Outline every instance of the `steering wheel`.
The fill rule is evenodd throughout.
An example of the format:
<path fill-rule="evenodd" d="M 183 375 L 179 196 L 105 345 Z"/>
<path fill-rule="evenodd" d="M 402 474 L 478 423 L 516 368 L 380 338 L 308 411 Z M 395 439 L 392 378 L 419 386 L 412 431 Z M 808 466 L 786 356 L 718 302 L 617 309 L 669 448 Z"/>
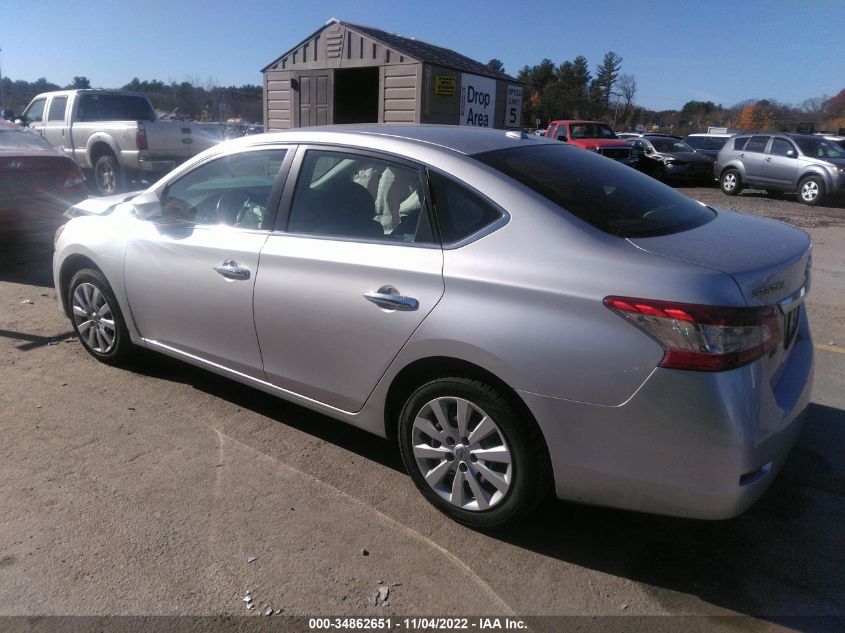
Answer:
<path fill-rule="evenodd" d="M 216 207 L 217 215 L 217 222 L 231 226 L 235 226 L 237 222 L 239 213 L 244 204 L 250 200 L 248 193 L 238 190 L 227 190 L 219 196 Z"/>

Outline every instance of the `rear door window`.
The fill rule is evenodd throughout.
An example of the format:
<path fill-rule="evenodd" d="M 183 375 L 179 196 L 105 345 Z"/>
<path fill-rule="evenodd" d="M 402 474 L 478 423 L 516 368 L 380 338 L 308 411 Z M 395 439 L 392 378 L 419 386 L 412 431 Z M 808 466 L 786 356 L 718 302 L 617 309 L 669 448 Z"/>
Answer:
<path fill-rule="evenodd" d="M 421 171 L 417 168 L 365 154 L 314 150 L 308 150 L 303 160 L 293 198 L 287 230 L 292 233 L 320 236 L 405 243 L 433 242 L 433 238 L 426 205 Z"/>
<path fill-rule="evenodd" d="M 770 136 L 752 136 L 748 142 L 745 147 L 745 151 L 750 152 L 760 153 L 764 152 L 769 140 Z"/>
<path fill-rule="evenodd" d="M 739 151 L 744 150 L 749 140 L 749 137 L 739 137 L 734 140 L 733 149 Z"/>

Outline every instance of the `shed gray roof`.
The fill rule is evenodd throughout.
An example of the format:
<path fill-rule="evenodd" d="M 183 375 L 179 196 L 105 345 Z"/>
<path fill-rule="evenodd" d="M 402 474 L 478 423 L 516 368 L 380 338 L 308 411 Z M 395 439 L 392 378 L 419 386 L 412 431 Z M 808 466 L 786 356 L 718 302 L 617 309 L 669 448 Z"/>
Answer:
<path fill-rule="evenodd" d="M 488 66 L 449 49 L 411 38 L 405 37 L 372 27 L 355 24 L 336 19 L 330 19 L 317 33 L 333 23 L 337 23 L 371 38 L 389 47 L 406 56 L 421 62 L 434 64 L 464 72 L 518 83 L 522 83 L 510 75 L 493 69 Z M 265 71 L 277 61 L 287 55 L 287 52 L 262 70 Z"/>

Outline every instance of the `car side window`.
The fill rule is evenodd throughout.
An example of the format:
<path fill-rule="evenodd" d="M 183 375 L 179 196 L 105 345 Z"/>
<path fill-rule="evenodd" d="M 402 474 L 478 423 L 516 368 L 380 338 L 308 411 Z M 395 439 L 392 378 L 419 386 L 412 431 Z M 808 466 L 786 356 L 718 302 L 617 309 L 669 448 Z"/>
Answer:
<path fill-rule="evenodd" d="M 26 123 L 41 123 L 43 118 L 46 103 L 46 99 L 39 99 L 31 104 L 31 105 L 25 113 Z"/>
<path fill-rule="evenodd" d="M 770 137 L 766 136 L 752 136 L 745 147 L 745 151 L 751 152 L 760 153 L 764 152 L 767 144 Z"/>
<path fill-rule="evenodd" d="M 789 142 L 784 139 L 778 138 L 773 139 L 771 148 L 769 154 L 775 155 L 786 156 L 788 151 L 795 151 L 794 146 Z"/>
<path fill-rule="evenodd" d="M 426 208 L 423 183 L 419 169 L 361 154 L 316 150 L 308 150 L 303 160 L 293 198 L 287 230 L 292 233 L 406 243 L 433 242 L 433 236 Z"/>
<path fill-rule="evenodd" d="M 443 243 L 447 244 L 457 242 L 466 238 L 495 222 L 502 217 L 502 213 L 477 194 L 451 179 L 436 172 L 429 172 L 429 179 L 435 212 Z"/>
<path fill-rule="evenodd" d="M 737 151 L 741 151 L 745 149 L 747 142 L 748 144 L 749 137 L 739 137 L 734 140 L 733 145 L 733 149 Z"/>
<path fill-rule="evenodd" d="M 48 121 L 64 121 L 67 102 L 67 96 L 63 96 L 61 97 L 54 97 L 50 104 L 48 115 Z"/>
<path fill-rule="evenodd" d="M 167 187 L 162 200 L 162 215 L 167 219 L 207 225 L 222 225 L 246 229 L 271 230 L 276 209 L 268 208 L 270 195 L 286 153 L 286 149 L 263 149 L 237 153 L 214 159 L 199 166 L 173 182 Z"/>

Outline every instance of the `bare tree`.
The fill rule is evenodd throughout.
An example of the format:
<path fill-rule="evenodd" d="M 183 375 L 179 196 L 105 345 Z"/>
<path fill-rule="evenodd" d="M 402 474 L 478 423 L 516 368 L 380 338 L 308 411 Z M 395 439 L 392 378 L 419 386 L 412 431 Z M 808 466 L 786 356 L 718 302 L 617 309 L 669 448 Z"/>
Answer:
<path fill-rule="evenodd" d="M 622 120 L 626 121 L 630 112 L 637 90 L 637 83 L 635 77 L 630 74 L 621 74 L 618 80 L 618 90 L 624 100 L 624 106 Z"/>

